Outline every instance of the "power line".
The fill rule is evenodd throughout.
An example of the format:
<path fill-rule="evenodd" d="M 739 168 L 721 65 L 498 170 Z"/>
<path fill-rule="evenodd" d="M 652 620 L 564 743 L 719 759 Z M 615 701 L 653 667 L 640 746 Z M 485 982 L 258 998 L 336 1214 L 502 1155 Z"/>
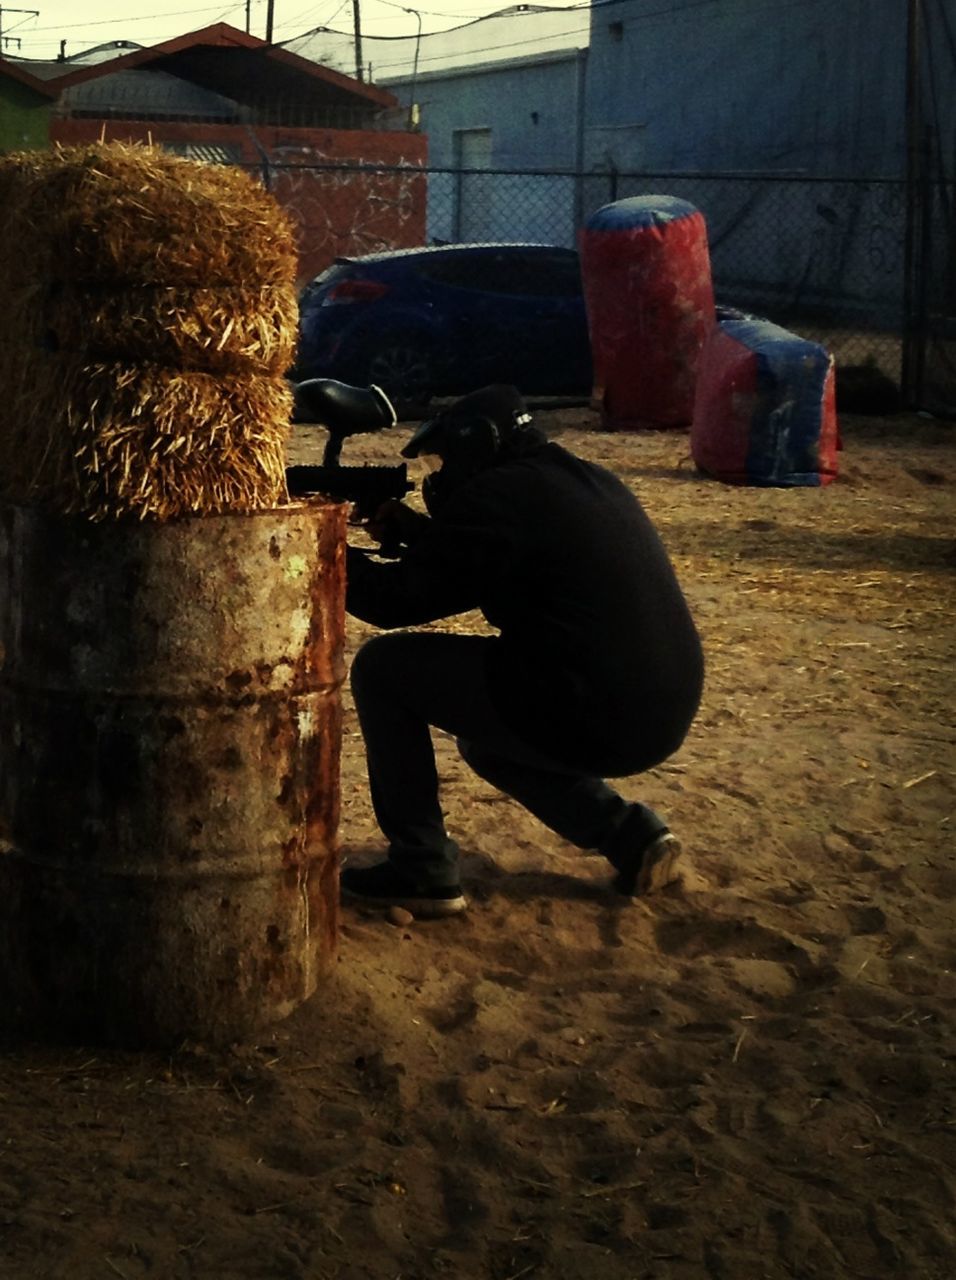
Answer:
<path fill-rule="evenodd" d="M 2 49 L 3 40 L 8 38 L 3 28 L 3 17 L 5 13 L 16 13 L 26 15 L 20 22 L 14 23 L 12 30 L 17 30 L 24 22 L 28 21 L 30 16 L 39 16 L 38 11 L 15 8 L 6 8 L 0 5 L 0 49 Z M 19 45 L 19 38 L 12 37 Z"/>
<path fill-rule="evenodd" d="M 543 38 L 540 33 L 522 40 L 509 39 L 504 42 L 464 51 L 462 55 L 471 58 L 477 54 L 494 53 L 502 49 L 517 49 L 527 45 L 540 44 Z M 573 29 L 559 33 L 560 37 L 581 35 L 590 32 L 590 24 L 586 23 Z M 403 66 L 408 59 L 402 58 L 388 62 L 376 62 L 376 72 L 380 73 L 385 68 Z M 365 37 L 374 41 L 408 41 L 417 39 L 412 35 L 398 37 L 390 36 Z M 320 27 L 316 32 L 341 37 L 344 41 L 351 38 L 349 33 Z M 421 61 L 426 62 L 447 56 L 441 53 L 430 55 L 422 55 Z M 431 37 L 445 35 L 447 31 L 427 34 L 421 38 L 423 42 Z M 283 42 L 286 46 L 294 40 L 303 39 L 302 35 Z M 460 70 L 464 71 L 469 68 L 463 63 Z M 456 31 L 462 29 L 459 27 L 448 30 Z M 302 34 L 308 35 L 313 33 L 307 32 Z"/>
<path fill-rule="evenodd" d="M 521 12 L 517 6 L 463 22 L 451 27 L 426 33 L 422 36 L 423 40 L 459 32 L 482 23 L 498 19 L 541 17 L 547 14 L 579 13 L 583 16 L 594 10 L 627 2 L 627 0 L 590 0 L 586 3 L 559 7 L 543 6 L 541 12 L 536 12 L 533 5 L 528 12 Z M 673 4 L 644 13 L 638 13 L 625 20 L 625 25 L 636 25 L 646 20 L 661 17 L 675 17 L 687 12 L 719 4 L 721 0 L 692 0 L 682 5 Z M 283 43 L 288 44 L 318 31 L 345 37 L 346 33 L 324 27 L 311 29 L 296 36 L 287 38 Z M 400 35 L 386 35 L 366 36 L 366 39 L 383 42 L 407 41 L 415 38 L 412 33 Z M 510 47 L 514 42 L 508 40 L 507 45 L 494 45 L 467 51 L 469 56 L 474 53 L 492 52 L 501 47 Z M 576 34 L 580 31 L 590 31 L 590 17 L 585 25 L 563 34 Z M 533 43 L 539 36 L 518 43 Z M 379 3 L 391 4 L 392 0 L 378 0 Z M 772 5 L 778 4 L 781 0 L 767 0 Z M 794 4 L 805 0 L 792 0 Z M 404 5 L 393 6 L 406 9 Z"/>
<path fill-rule="evenodd" d="M 279 24 L 285 29 L 305 19 L 311 12 L 315 6 L 310 3 L 305 9 L 295 16 L 291 18 L 282 19 Z M 341 3 L 337 3 L 337 0 L 331 0 L 331 6 L 334 10 L 325 21 L 326 23 L 334 21 L 345 6 L 350 0 L 341 0 Z"/>
<path fill-rule="evenodd" d="M 184 10 L 157 12 L 141 17 L 125 15 L 121 18 L 105 19 L 83 22 L 58 22 L 49 26 L 36 26 L 31 29 L 31 34 L 45 34 L 49 32 L 71 31 L 93 27 L 114 26 L 127 26 L 139 23 L 164 21 L 170 18 L 212 13 L 222 13 L 222 3 Z M 227 7 L 226 14 L 241 9 L 244 14 L 245 3 L 237 3 Z M 254 0 L 254 3 L 261 5 L 265 0 Z"/>
<path fill-rule="evenodd" d="M 584 0 L 583 3 L 559 6 L 539 6 L 535 5 L 521 6 L 533 11 L 541 10 L 548 13 L 557 13 L 594 7 L 590 0 Z M 502 10 L 469 18 L 463 25 L 468 25 L 491 17 L 502 16 L 512 16 L 508 10 L 517 6 L 506 6 Z M 460 12 L 450 13 L 421 9 L 422 16 L 432 17 L 457 18 L 461 16 Z M 400 9 L 407 12 L 407 7 L 395 0 L 378 0 L 379 3 L 391 8 Z M 461 28 L 457 27 L 449 30 L 456 30 Z"/>
<path fill-rule="evenodd" d="M 22 27 L 24 22 L 29 22 L 29 19 L 41 17 L 37 9 L 10 9 L 0 4 L 0 42 L 4 37 L 4 13 L 24 13 L 28 17 L 22 18 L 13 24 L 13 31 L 17 31 L 17 27 Z"/>

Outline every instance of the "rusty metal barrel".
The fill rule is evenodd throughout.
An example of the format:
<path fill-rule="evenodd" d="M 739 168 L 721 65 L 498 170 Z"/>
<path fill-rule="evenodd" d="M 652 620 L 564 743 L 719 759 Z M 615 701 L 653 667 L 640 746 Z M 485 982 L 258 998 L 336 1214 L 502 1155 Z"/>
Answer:
<path fill-rule="evenodd" d="M 190 518 L 161 523 L 96 524 L 11 505 L 0 506 L 0 997 L 23 1024 L 127 1044 L 226 1043 L 286 1016 L 312 992 L 335 958 L 337 936 L 340 698 L 344 669 L 344 505 L 312 503 L 254 513 Z"/>

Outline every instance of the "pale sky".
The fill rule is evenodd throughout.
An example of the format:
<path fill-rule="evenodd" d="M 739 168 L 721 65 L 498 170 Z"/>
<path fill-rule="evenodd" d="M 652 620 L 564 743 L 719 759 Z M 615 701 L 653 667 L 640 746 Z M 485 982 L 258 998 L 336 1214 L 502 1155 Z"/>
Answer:
<path fill-rule="evenodd" d="M 59 53 L 61 40 L 65 38 L 67 56 L 101 43 L 124 38 L 147 46 L 222 21 L 245 31 L 248 8 L 251 34 L 265 38 L 269 0 L 240 0 L 236 3 L 211 4 L 196 0 L 62 0 L 15 0 L 15 4 L 0 6 L 4 52 L 13 57 L 52 59 Z M 514 0 L 422 0 L 404 5 L 397 0 L 360 0 L 361 29 L 367 36 L 392 36 L 415 35 L 419 27 L 416 12 L 421 15 L 422 32 L 443 30 L 510 7 Z M 273 0 L 273 40 L 278 43 L 320 25 L 347 32 L 352 30 L 354 0 Z"/>

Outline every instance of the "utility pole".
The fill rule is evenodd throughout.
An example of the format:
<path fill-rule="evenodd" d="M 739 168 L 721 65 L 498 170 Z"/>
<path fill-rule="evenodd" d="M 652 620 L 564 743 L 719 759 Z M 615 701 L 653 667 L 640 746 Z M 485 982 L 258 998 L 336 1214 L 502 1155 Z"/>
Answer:
<path fill-rule="evenodd" d="M 360 81 L 364 79 L 362 46 L 360 4 L 360 0 L 353 0 L 353 15 L 356 73 L 356 78 Z"/>
<path fill-rule="evenodd" d="M 405 8 L 404 12 L 414 15 L 417 19 L 417 31 L 413 65 L 408 114 L 408 129 L 411 130 L 417 120 L 417 112 L 416 91 L 418 72 L 419 56 L 422 32 L 422 17 L 420 12 L 412 8 Z"/>
<path fill-rule="evenodd" d="M 39 11 L 5 7 L 0 6 L 0 52 L 1 54 L 5 38 L 3 34 L 3 17 L 5 13 L 12 13 L 23 14 L 29 16 L 39 16 Z"/>
<path fill-rule="evenodd" d="M 274 4 L 274 0 L 268 0 L 267 9 L 266 32 L 266 43 L 271 45 L 273 36 Z"/>

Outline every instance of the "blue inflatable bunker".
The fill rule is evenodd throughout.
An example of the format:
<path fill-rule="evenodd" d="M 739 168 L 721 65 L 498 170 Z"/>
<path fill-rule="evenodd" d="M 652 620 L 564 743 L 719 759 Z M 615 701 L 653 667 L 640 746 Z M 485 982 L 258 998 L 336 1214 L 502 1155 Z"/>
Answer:
<path fill-rule="evenodd" d="M 727 483 L 767 486 L 818 486 L 830 483 L 837 475 L 838 428 L 835 401 L 834 359 L 826 349 L 765 320 L 718 310 L 718 322 L 705 345 L 699 369 L 691 431 L 691 453 L 699 469 Z"/>

